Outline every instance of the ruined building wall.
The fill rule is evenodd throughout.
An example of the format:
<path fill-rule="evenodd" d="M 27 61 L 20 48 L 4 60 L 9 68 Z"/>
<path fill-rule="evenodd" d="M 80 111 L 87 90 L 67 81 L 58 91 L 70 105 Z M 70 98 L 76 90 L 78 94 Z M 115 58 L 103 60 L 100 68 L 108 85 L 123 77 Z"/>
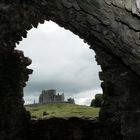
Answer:
<path fill-rule="evenodd" d="M 48 91 L 44 90 L 45 91 L 42 91 L 41 95 L 42 93 L 42 103 L 47 103 L 54 102 L 54 98 L 56 94 L 56 90 L 46 90 Z"/>
<path fill-rule="evenodd" d="M 140 124 L 139 117 L 140 119 L 140 66 L 140 31 L 139 0 L 68 0 L 29 0 L 31 1 L 23 0 L 1 0 L 0 3 L 0 74 L 0 135 L 1 140 L 21 140 L 26 139 L 28 128 L 28 124 L 29 117 L 23 106 L 23 87 L 25 87 L 25 83 L 28 79 L 28 76 L 32 71 L 26 68 L 31 62 L 29 59 L 24 56 L 22 52 L 15 50 L 15 44 L 22 40 L 22 37 L 27 37 L 27 31 L 33 27 L 37 27 L 38 23 L 42 23 L 46 20 L 51 20 L 55 22 L 66 29 L 68 29 L 81 38 L 91 46 L 91 49 L 95 50 L 98 64 L 101 65 L 102 71 L 100 74 L 100 78 L 102 82 L 103 93 L 105 101 L 100 113 L 99 120 L 101 123 L 107 125 L 110 129 L 112 127 L 123 134 L 123 140 L 139 140 Z M 121 128 L 118 130 L 118 125 Z"/>
<path fill-rule="evenodd" d="M 64 102 L 64 94 L 63 92 L 61 96 L 58 92 L 58 94 L 56 94 L 56 90 L 43 90 L 39 97 L 39 103 L 55 103 L 59 102 L 57 103 Z"/>

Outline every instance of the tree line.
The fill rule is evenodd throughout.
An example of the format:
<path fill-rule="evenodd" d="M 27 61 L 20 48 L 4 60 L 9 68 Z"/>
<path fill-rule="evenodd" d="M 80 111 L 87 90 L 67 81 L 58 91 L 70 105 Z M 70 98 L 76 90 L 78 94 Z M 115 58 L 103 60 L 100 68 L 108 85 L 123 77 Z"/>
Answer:
<path fill-rule="evenodd" d="M 92 99 L 90 106 L 93 107 L 101 107 L 103 103 L 103 94 L 96 94 L 95 97 L 95 99 Z"/>

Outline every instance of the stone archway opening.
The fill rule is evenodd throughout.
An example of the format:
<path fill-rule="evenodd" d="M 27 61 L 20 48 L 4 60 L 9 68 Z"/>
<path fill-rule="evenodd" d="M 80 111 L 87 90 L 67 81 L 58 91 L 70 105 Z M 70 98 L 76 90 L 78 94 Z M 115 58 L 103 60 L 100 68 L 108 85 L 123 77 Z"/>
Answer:
<path fill-rule="evenodd" d="M 103 94 L 100 87 L 100 81 L 98 76 L 100 68 L 95 61 L 95 55 L 93 51 L 89 49 L 89 46 L 76 36 L 72 33 L 60 27 L 53 22 L 46 22 L 43 24 L 39 24 L 37 29 L 33 29 L 28 32 L 27 39 L 24 39 L 19 45 L 17 49 L 23 50 L 25 56 L 29 56 L 33 60 L 32 64 L 29 68 L 33 69 L 33 73 L 30 77 L 29 81 L 26 86 L 24 90 L 24 95 L 25 105 L 30 104 L 31 105 L 26 108 L 30 108 L 30 110 L 38 110 L 30 113 L 35 117 L 35 114 L 42 113 L 42 118 L 44 111 L 39 107 L 33 108 L 33 103 L 37 105 L 39 102 L 39 97 L 42 91 L 42 90 L 46 90 L 53 89 L 57 90 L 57 93 L 64 93 L 65 98 L 64 102 L 66 102 L 68 98 L 74 98 L 76 105 L 71 107 L 76 110 L 68 113 L 67 109 L 71 110 L 65 103 L 66 108 L 62 107 L 60 110 L 60 104 L 57 112 L 59 111 L 60 115 L 57 113 L 56 115 L 64 117 L 69 114 L 70 115 L 66 117 L 72 116 L 87 117 L 94 117 L 98 116 L 98 108 L 93 110 L 89 107 L 79 106 L 76 104 L 90 106 L 92 100 L 97 93 Z M 48 109 L 45 110 L 51 114 L 47 116 L 55 116 L 54 110 Z M 37 108 L 41 109 L 39 111 Z M 55 107 L 51 108 L 54 109 Z"/>
<path fill-rule="evenodd" d="M 2 140 L 8 139 L 17 140 L 22 139 L 26 140 L 27 138 L 28 126 L 33 127 L 30 124 L 29 117 L 23 106 L 22 96 L 25 83 L 28 79 L 28 75 L 33 71 L 25 68 L 31 63 L 29 59 L 25 57 L 22 52 L 15 50 L 15 43 L 22 40 L 22 37 L 26 37 L 27 31 L 33 27 L 31 26 L 37 27 L 38 23 L 42 23 L 46 20 L 51 20 L 63 27 L 70 30 L 85 40 L 96 53 L 96 58 L 102 69 L 99 78 L 103 80 L 102 85 L 103 92 L 105 97 L 105 101 L 100 113 L 99 122 L 102 125 L 95 125 L 103 135 L 99 139 L 127 140 L 134 139 L 138 140 L 140 136 L 139 132 L 140 128 L 139 115 L 140 117 L 140 107 L 139 103 L 140 97 L 140 63 L 139 59 L 140 53 L 139 49 L 140 43 L 140 30 L 139 23 L 140 25 L 139 14 L 139 0 L 130 1 L 128 0 L 117 1 L 107 0 L 62 0 L 43 0 L 39 1 L 35 0 L 28 1 L 18 0 L 14 1 L 4 0 L 0 2 L 0 13 L 1 17 L 0 20 L 1 24 L 0 45 L 0 91 L 1 95 L 0 110 L 0 132 Z M 119 136 L 122 134 L 123 138 Z M 90 130 L 85 132 L 91 132 Z"/>

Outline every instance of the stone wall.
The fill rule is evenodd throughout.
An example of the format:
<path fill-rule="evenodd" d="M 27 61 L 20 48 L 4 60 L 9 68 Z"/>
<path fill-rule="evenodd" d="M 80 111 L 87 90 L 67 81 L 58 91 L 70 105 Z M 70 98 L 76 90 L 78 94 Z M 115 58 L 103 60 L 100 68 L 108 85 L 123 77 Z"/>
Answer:
<path fill-rule="evenodd" d="M 32 70 L 26 68 L 31 62 L 32 61 L 28 58 L 24 57 L 23 52 L 15 50 L 16 51 L 10 52 L 1 53 L 0 58 L 0 106 L 0 140 L 11 140 L 16 139 L 14 140 L 26 139 L 26 131 L 28 127 L 29 123 L 30 116 L 28 112 L 26 112 L 24 107 L 23 106 L 24 101 L 23 100 L 23 88 L 26 84 L 25 83 L 28 79 L 28 74 L 32 74 Z"/>
<path fill-rule="evenodd" d="M 24 57 L 22 52 L 15 50 L 16 44 L 23 39 L 21 38 L 27 36 L 27 31 L 33 27 L 37 27 L 38 23 L 42 23 L 46 20 L 51 20 L 55 22 L 66 29 L 70 30 L 81 38 L 91 46 L 91 49 L 95 50 L 97 61 L 100 66 L 101 64 L 102 71 L 100 74 L 100 78 L 102 81 L 103 92 L 105 101 L 100 113 L 99 121 L 103 124 L 108 124 L 107 131 L 111 133 L 110 127 L 120 125 L 121 130 L 119 129 L 123 135 L 123 140 L 139 140 L 140 124 L 139 117 L 140 119 L 140 66 L 140 33 L 139 0 L 69 0 L 29 0 L 31 1 L 23 0 L 1 0 L 0 4 L 0 78 L 0 140 L 21 140 L 26 139 L 29 122 L 29 117 L 23 106 L 23 88 L 26 84 L 24 83 L 28 80 L 28 76 L 32 71 L 26 68 L 31 63 L 30 59 Z M 104 136 L 110 133 L 103 133 Z"/>
<path fill-rule="evenodd" d="M 30 135 L 29 139 L 40 140 L 112 140 L 116 139 L 118 140 L 122 140 L 122 136 L 120 133 L 120 126 L 111 126 L 101 123 L 96 119 L 80 118 L 73 117 L 71 118 L 53 118 L 45 120 L 37 120 L 39 121 L 33 120 L 31 122 L 31 126 L 30 131 L 31 137 Z M 116 131 L 117 129 L 117 133 Z"/>

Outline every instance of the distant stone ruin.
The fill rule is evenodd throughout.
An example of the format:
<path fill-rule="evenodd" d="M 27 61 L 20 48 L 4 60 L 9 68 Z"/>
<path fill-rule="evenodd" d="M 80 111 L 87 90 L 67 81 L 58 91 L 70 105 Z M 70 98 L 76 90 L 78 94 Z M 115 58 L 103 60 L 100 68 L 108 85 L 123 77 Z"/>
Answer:
<path fill-rule="evenodd" d="M 74 98 L 68 98 L 66 102 L 65 99 L 64 93 L 60 94 L 55 92 L 57 91 L 55 89 L 51 89 L 49 90 L 42 90 L 42 92 L 39 97 L 39 103 L 43 104 L 46 103 L 70 103 L 75 104 Z"/>
<path fill-rule="evenodd" d="M 74 98 L 71 98 L 71 97 L 67 99 L 67 102 L 70 103 L 75 104 L 75 102 Z"/>

